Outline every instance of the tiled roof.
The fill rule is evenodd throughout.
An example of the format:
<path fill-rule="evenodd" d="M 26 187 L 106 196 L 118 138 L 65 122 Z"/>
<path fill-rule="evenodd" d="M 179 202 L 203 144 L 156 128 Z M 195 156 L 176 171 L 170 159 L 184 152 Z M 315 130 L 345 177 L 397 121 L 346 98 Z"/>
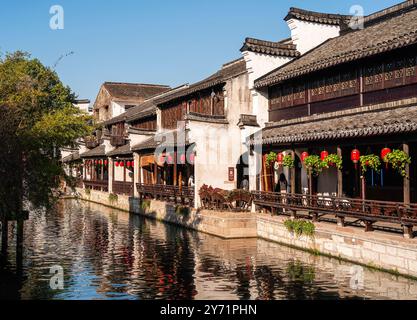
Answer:
<path fill-rule="evenodd" d="M 124 83 L 112 82 L 105 82 L 103 85 L 112 97 L 124 101 L 136 101 L 141 99 L 143 100 L 167 91 L 170 90 L 170 87 L 165 85 L 149 84 Z"/>
<path fill-rule="evenodd" d="M 341 21 L 345 21 L 350 20 L 352 16 L 348 15 L 332 14 L 326 13 L 322 13 L 291 7 L 288 14 L 284 19 L 285 20 L 295 19 L 324 24 L 339 25 Z"/>
<path fill-rule="evenodd" d="M 417 132 L 417 98 L 365 107 L 344 111 L 279 122 L 262 130 L 262 144 L 287 144 L 326 140 L 332 140 L 376 136 L 380 136 L 404 133 Z M 261 143 L 255 138 L 251 137 L 250 144 L 256 144 Z"/>
<path fill-rule="evenodd" d="M 105 151 L 105 147 L 106 146 L 103 145 L 99 146 L 94 149 L 88 151 L 80 155 L 81 158 L 87 158 L 102 157 L 106 156 Z"/>
<path fill-rule="evenodd" d="M 131 147 L 131 150 L 135 151 L 139 151 L 155 149 L 157 148 L 158 144 L 154 137 L 153 137 Z"/>
<path fill-rule="evenodd" d="M 65 156 L 62 160 L 63 163 L 68 163 L 73 162 L 79 160 L 80 160 L 80 155 L 78 151 L 75 152 L 71 154 L 66 157 Z"/>
<path fill-rule="evenodd" d="M 152 102 L 154 101 L 150 100 L 140 104 L 129 109 L 124 113 L 107 121 L 103 123 L 106 126 L 114 124 L 121 122 L 127 122 L 151 116 L 156 115 L 156 105 Z"/>
<path fill-rule="evenodd" d="M 130 155 L 133 153 L 130 147 L 130 143 L 127 143 L 127 144 L 107 153 L 107 156 L 111 157 L 115 156 Z"/>
<path fill-rule="evenodd" d="M 168 132 L 160 133 L 145 141 L 131 147 L 132 151 L 140 151 L 152 149 L 156 149 L 159 146 L 163 146 L 166 148 L 173 147 L 186 146 L 190 143 L 188 142 L 186 132 L 184 137 L 179 135 L 179 133 L 176 129 L 176 131 L 172 131 Z M 167 137 L 172 138 L 167 140 Z"/>
<path fill-rule="evenodd" d="M 318 47 L 308 52 L 302 56 L 262 77 L 254 83 L 257 88 L 273 85 L 285 80 L 305 75 L 309 73 L 335 66 L 340 64 L 349 62 L 407 46 L 417 43 L 417 5 L 410 6 L 407 12 L 400 11 L 399 15 L 383 20 L 376 24 L 372 24 L 364 29 L 350 32 L 338 37 L 330 39 Z"/>
<path fill-rule="evenodd" d="M 163 96 L 165 97 L 155 99 L 155 103 L 158 105 L 177 99 L 208 88 L 224 83 L 229 79 L 237 76 L 243 73 L 247 72 L 245 59 L 241 58 L 223 65 L 222 69 L 217 72 L 204 80 L 191 85 L 187 88 L 178 91 L 173 93 L 174 94 Z"/>
<path fill-rule="evenodd" d="M 296 46 L 291 43 L 279 42 L 275 42 L 262 40 L 251 38 L 246 38 L 245 42 L 240 51 L 250 51 L 263 54 L 270 55 L 280 56 L 297 57 L 301 54 L 296 50 Z"/>

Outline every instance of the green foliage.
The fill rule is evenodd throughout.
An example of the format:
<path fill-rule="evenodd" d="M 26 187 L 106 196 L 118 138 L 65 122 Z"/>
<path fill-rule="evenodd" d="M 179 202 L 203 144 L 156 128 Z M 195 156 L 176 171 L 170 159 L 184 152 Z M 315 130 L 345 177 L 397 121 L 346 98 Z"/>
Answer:
<path fill-rule="evenodd" d="M 266 160 L 266 165 L 269 169 L 277 160 L 277 153 L 273 152 L 271 152 L 267 155 Z"/>
<path fill-rule="evenodd" d="M 407 177 L 406 170 L 406 166 L 410 164 L 412 160 L 410 156 L 407 155 L 404 151 L 400 150 L 394 150 L 386 156 L 384 160 L 386 162 L 392 165 L 393 169 L 398 171 L 403 177 Z"/>
<path fill-rule="evenodd" d="M 60 148 L 72 146 L 78 138 L 91 133 L 92 128 L 88 124 L 90 117 L 72 105 L 75 98 L 69 87 L 64 86 L 55 72 L 42 64 L 39 60 L 30 58 L 29 54 L 18 52 L 0 58 L 0 135 L 2 142 L 0 146 L 0 178 L 2 182 L 0 186 L 0 214 L 9 211 L 15 211 L 17 203 L 21 203 L 22 199 L 29 200 L 34 206 L 39 207 L 43 206 L 50 207 L 56 198 L 53 192 L 59 185 L 62 179 L 71 180 L 65 174 L 60 163 Z"/>
<path fill-rule="evenodd" d="M 142 212 L 143 211 L 145 211 L 149 209 L 151 205 L 151 204 L 150 200 L 142 200 L 141 205 Z"/>
<path fill-rule="evenodd" d="M 304 163 L 306 167 L 309 174 L 312 174 L 316 176 L 320 174 L 325 166 L 325 165 L 319 156 L 315 155 L 311 155 L 305 159 Z"/>
<path fill-rule="evenodd" d="M 329 154 L 326 159 L 323 160 L 323 168 L 328 168 L 332 166 L 335 166 L 338 170 L 342 170 L 343 168 L 343 164 L 342 166 L 343 161 L 341 157 L 336 154 Z"/>
<path fill-rule="evenodd" d="M 294 233 L 297 237 L 306 236 L 312 238 L 314 237 L 315 233 L 315 226 L 312 222 L 304 220 L 297 220 L 299 219 L 293 220 L 289 219 L 284 222 L 284 225 L 290 233 Z"/>
<path fill-rule="evenodd" d="M 373 171 L 380 172 L 381 163 L 380 158 L 380 157 L 373 154 L 370 155 L 362 156 L 360 158 L 361 167 L 363 172 L 367 172 L 368 169 L 375 170 Z"/>
<path fill-rule="evenodd" d="M 111 205 L 112 204 L 117 203 L 118 201 L 118 195 L 113 193 L 111 193 L 110 195 L 109 193 L 108 199 Z"/>
<path fill-rule="evenodd" d="M 308 266 L 304 266 L 301 262 L 297 261 L 296 262 L 292 262 L 288 264 L 287 269 L 287 274 L 290 280 L 293 281 L 300 281 L 304 283 L 313 283 L 316 277 L 315 271 L 314 267 Z"/>
<path fill-rule="evenodd" d="M 188 216 L 190 215 L 190 208 L 185 206 L 178 205 L 175 207 L 175 211 L 177 215 Z"/>
<path fill-rule="evenodd" d="M 295 161 L 292 155 L 286 155 L 285 157 L 284 155 L 283 162 L 283 166 L 289 168 L 294 168 L 295 164 Z"/>

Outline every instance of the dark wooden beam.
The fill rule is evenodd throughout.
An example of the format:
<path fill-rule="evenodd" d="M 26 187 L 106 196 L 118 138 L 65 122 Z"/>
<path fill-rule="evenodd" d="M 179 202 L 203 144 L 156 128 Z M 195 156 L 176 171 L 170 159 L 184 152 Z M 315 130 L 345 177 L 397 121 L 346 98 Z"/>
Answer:
<path fill-rule="evenodd" d="M 411 202 L 411 196 L 410 177 L 410 165 L 407 164 L 406 167 L 405 172 L 406 170 L 406 177 L 404 177 L 404 204 L 409 205 Z M 403 150 L 408 156 L 410 153 L 409 147 L 408 143 L 404 143 L 403 146 Z"/>
<path fill-rule="evenodd" d="M 343 174 L 342 170 L 338 170 L 337 173 L 337 193 L 338 197 L 342 197 L 343 193 Z M 339 145 L 337 148 L 337 155 L 341 158 L 343 157 L 343 153 L 341 148 Z"/>

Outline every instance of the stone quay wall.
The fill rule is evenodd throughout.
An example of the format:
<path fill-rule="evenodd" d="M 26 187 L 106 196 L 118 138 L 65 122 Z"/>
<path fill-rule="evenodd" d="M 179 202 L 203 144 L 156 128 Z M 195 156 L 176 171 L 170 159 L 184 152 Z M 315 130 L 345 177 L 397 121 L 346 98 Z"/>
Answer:
<path fill-rule="evenodd" d="M 316 223 L 316 231 L 314 237 L 308 237 L 304 236 L 298 237 L 288 231 L 284 225 L 286 217 L 263 214 L 223 212 L 191 209 L 173 205 L 162 201 L 150 200 L 141 201 L 137 198 L 130 198 L 126 196 L 118 196 L 117 200 L 110 201 L 108 193 L 91 190 L 87 195 L 83 189 L 78 190 L 81 200 L 89 201 L 161 221 L 177 225 L 227 239 L 260 238 L 292 247 L 345 260 L 402 275 L 417 277 L 417 239 L 406 239 L 399 235 L 393 235 L 376 231 L 371 233 L 366 233 L 361 229 L 350 227 L 339 227 L 332 224 Z"/>

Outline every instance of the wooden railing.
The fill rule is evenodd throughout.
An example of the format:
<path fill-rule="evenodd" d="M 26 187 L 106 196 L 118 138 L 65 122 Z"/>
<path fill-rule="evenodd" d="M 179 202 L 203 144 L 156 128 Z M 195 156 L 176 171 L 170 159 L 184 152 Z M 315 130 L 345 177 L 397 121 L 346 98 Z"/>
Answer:
<path fill-rule="evenodd" d="M 327 214 L 336 216 L 340 225 L 345 226 L 345 218 L 353 218 L 363 222 L 366 226 L 366 231 L 373 231 L 373 225 L 378 222 L 384 222 L 396 224 L 402 226 L 406 235 L 412 236 L 413 226 L 417 226 L 417 204 L 408 204 L 392 202 L 379 201 L 332 197 L 330 196 L 315 196 L 295 194 L 286 194 L 252 191 L 254 204 L 259 208 L 265 208 L 273 210 L 278 209 L 288 210 L 291 214 L 296 216 L 298 211 L 309 212 L 314 221 L 318 219 L 319 214 Z"/>
<path fill-rule="evenodd" d="M 137 184 L 137 189 L 139 193 L 141 198 L 162 200 L 164 201 L 192 206 L 194 206 L 195 191 L 194 187 L 182 186 L 181 188 L 178 186 L 161 185 L 157 185 Z"/>
<path fill-rule="evenodd" d="M 83 183 L 84 183 L 84 187 L 90 189 L 99 191 L 108 192 L 108 181 L 106 180 L 96 180 L 92 181 L 88 180 L 84 180 Z"/>
<path fill-rule="evenodd" d="M 112 190 L 113 188 L 113 193 L 121 195 L 127 195 L 133 197 L 134 193 L 134 183 L 132 182 L 125 182 L 113 181 Z"/>

